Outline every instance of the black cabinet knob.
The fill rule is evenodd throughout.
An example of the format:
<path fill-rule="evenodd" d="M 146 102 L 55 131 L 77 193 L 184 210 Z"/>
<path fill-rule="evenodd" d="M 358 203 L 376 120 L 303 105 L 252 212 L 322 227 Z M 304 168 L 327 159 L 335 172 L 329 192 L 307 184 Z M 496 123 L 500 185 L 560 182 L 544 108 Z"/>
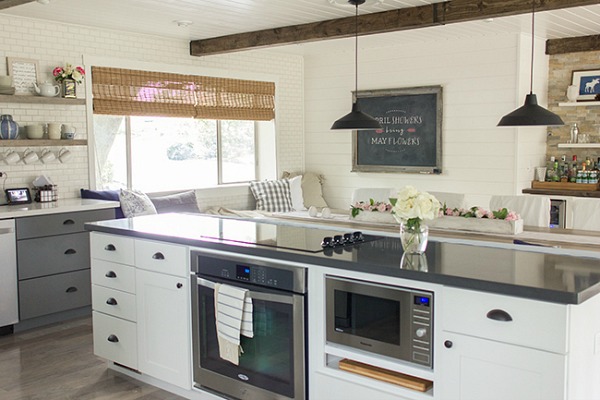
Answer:
<path fill-rule="evenodd" d="M 452 348 L 453 344 L 453 342 L 449 340 L 447 340 L 444 342 L 444 346 L 447 348 Z"/>
<path fill-rule="evenodd" d="M 165 259 L 164 255 L 160 252 L 156 252 L 158 253 L 153 254 L 152 259 L 157 260 L 163 260 Z"/>
<path fill-rule="evenodd" d="M 72 286 L 66 289 L 66 293 L 73 293 L 78 291 L 77 287 Z"/>
<path fill-rule="evenodd" d="M 112 298 L 107 299 L 106 304 L 114 306 L 118 304 L 116 300 L 117 299 L 115 299 L 111 297 Z"/>
<path fill-rule="evenodd" d="M 176 286 L 178 289 L 182 288 L 183 286 L 183 284 L 181 283 L 177 283 Z"/>
<path fill-rule="evenodd" d="M 110 342 L 115 343 L 119 342 L 119 340 L 117 336 L 113 334 L 112 334 L 106 339 Z"/>
<path fill-rule="evenodd" d="M 66 255 L 72 255 L 77 253 L 78 252 L 74 249 L 70 248 L 71 249 L 67 249 L 64 253 Z"/>
<path fill-rule="evenodd" d="M 109 251 L 116 251 L 116 247 L 112 244 L 109 244 L 104 247 L 104 250 Z"/>
<path fill-rule="evenodd" d="M 113 271 L 108 271 L 105 275 L 105 277 L 110 278 L 116 278 L 117 276 L 115 272 Z"/>
<path fill-rule="evenodd" d="M 74 225 L 75 223 L 72 219 L 68 219 L 64 221 L 63 220 L 63 225 Z"/>

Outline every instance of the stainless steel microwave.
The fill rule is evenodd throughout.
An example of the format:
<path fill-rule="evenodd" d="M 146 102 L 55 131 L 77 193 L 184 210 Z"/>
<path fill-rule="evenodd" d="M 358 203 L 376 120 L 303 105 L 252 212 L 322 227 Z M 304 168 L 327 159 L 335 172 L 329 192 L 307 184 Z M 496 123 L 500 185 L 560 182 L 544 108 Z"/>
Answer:
<path fill-rule="evenodd" d="M 352 347 L 358 349 L 403 360 L 432 368 L 433 312 L 434 293 L 415 289 L 392 286 L 331 276 L 326 276 L 326 338 L 328 342 Z"/>

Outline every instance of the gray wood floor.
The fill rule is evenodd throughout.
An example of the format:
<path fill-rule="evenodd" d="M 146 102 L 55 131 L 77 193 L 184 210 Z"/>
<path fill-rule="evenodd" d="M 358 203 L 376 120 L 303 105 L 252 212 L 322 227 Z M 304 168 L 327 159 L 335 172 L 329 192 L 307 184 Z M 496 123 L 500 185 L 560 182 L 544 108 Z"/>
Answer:
<path fill-rule="evenodd" d="M 93 354 L 91 318 L 83 318 L 7 336 L 0 336 L 0 400 L 83 400 L 98 399 L 107 400 L 111 399 L 128 400 L 174 400 L 183 398 L 137 381 L 107 369 L 106 362 Z"/>

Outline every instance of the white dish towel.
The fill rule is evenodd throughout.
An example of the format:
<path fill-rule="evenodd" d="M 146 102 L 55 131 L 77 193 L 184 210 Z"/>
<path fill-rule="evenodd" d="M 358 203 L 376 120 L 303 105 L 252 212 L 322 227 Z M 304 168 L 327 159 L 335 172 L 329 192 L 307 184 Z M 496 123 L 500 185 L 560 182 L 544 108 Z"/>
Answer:
<path fill-rule="evenodd" d="M 236 365 L 239 365 L 239 356 L 244 352 L 240 345 L 240 334 L 249 337 L 253 337 L 253 322 L 252 318 L 253 310 L 252 300 L 247 289 L 243 289 L 223 284 L 215 284 L 214 294 L 215 298 L 215 305 L 216 325 L 220 357 Z"/>

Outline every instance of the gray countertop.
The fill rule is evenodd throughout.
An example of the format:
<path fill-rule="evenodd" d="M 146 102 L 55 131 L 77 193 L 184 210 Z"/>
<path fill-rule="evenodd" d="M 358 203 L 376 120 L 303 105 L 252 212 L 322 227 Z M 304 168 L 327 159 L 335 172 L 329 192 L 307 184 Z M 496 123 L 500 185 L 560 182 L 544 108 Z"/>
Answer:
<path fill-rule="evenodd" d="M 59 213 L 74 212 L 110 208 L 115 208 L 120 206 L 120 202 L 89 199 L 74 198 L 42 203 L 34 202 L 28 204 L 8 205 L 0 205 L 0 219 L 16 218 Z"/>
<path fill-rule="evenodd" d="M 431 239 L 424 258 L 407 259 L 403 254 L 399 239 L 394 237 L 377 237 L 370 241 L 341 249 L 313 252 L 293 250 L 298 247 L 319 245 L 322 238 L 344 230 L 334 228 L 328 229 L 300 227 L 289 222 L 284 223 L 264 220 L 246 221 L 190 214 L 162 214 L 125 219 L 105 221 L 86 224 L 88 230 L 167 242 L 285 260 L 340 269 L 370 273 L 386 277 L 396 277 L 463 288 L 564 304 L 578 304 L 600 292 L 600 258 L 558 254 L 548 250 L 526 246 L 498 247 L 451 243 Z M 247 244 L 258 241 L 263 244 Z"/>

